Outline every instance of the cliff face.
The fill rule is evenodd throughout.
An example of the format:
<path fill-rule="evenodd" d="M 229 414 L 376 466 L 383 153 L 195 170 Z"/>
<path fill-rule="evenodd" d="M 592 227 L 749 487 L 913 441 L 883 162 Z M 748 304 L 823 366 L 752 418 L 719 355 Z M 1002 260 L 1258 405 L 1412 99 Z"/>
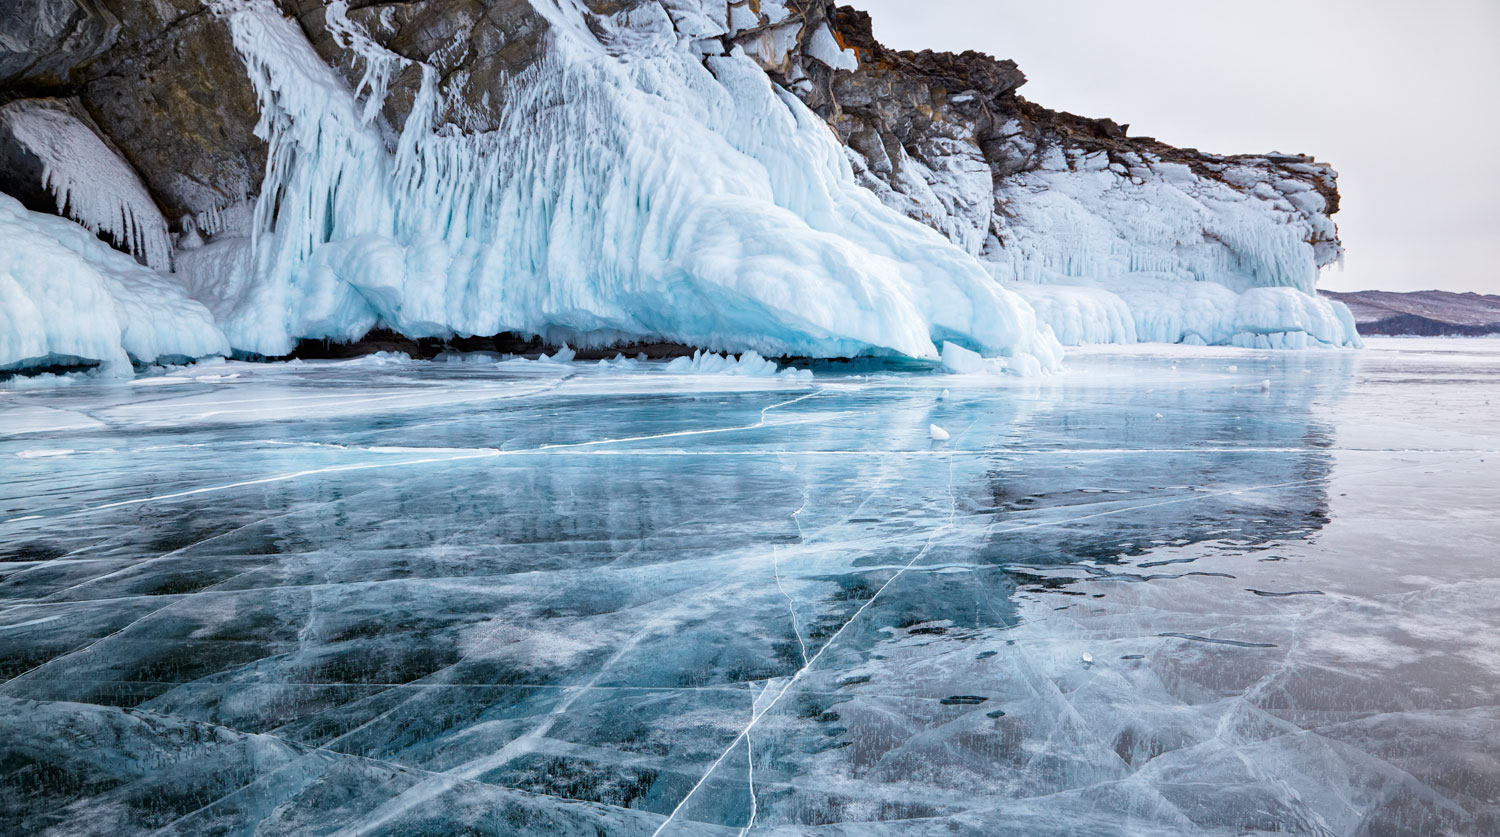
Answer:
<path fill-rule="evenodd" d="M 1046 109 L 1017 93 L 1027 79 L 1015 64 L 978 53 L 900 52 L 876 42 L 867 13 L 812 0 L 785 3 L 792 15 L 762 14 L 730 42 L 745 45 L 773 79 L 793 90 L 835 129 L 861 182 L 887 202 L 982 259 L 999 279 L 1019 281 L 1019 290 L 1067 343 L 1200 340 L 1225 343 L 1240 326 L 1204 322 L 1171 300 L 1184 289 L 1206 308 L 1229 303 L 1217 288 L 1164 285 L 1174 281 L 1210 282 L 1240 293 L 1264 287 L 1293 287 L 1311 296 L 1320 270 L 1344 256 L 1332 216 L 1340 208 L 1336 171 L 1306 155 L 1280 154 L 1222 156 L 1168 145 L 1152 138 L 1128 136 L 1128 126 Z M 1239 335 L 1252 344 L 1250 333 L 1276 330 L 1269 320 Z M 789 45 L 784 52 L 755 48 L 766 41 Z"/>
<path fill-rule="evenodd" d="M 1338 211 L 1337 174 L 1328 166 L 1303 155 L 1215 155 L 1168 145 L 1148 137 L 1128 137 L 1128 128 L 1108 119 L 1090 119 L 1047 109 L 1026 100 L 1017 91 L 1027 80 L 1015 63 L 976 53 L 893 52 L 874 41 L 869 15 L 851 8 L 821 8 L 836 39 L 858 57 L 858 67 L 849 72 L 806 60 L 818 81 L 801 86 L 808 103 L 834 126 L 843 140 L 863 157 L 872 179 L 899 191 L 913 177 L 904 170 L 914 161 L 919 167 L 915 174 L 933 186 L 950 221 L 965 231 L 958 239 L 992 248 L 1007 240 L 1008 195 L 1026 174 L 1050 171 L 1085 172 L 1102 166 L 1122 182 L 1149 178 L 1163 168 L 1179 165 L 1205 184 L 1219 184 L 1267 203 L 1270 209 L 1296 213 L 1308 222 L 1320 267 L 1342 256 L 1335 228 L 1326 218 Z M 976 181 L 968 190 L 994 196 L 993 203 L 957 199 L 965 173 Z M 1281 197 L 1309 191 L 1322 199 L 1280 204 Z"/>
<path fill-rule="evenodd" d="M 418 336 L 510 330 L 589 342 L 648 337 L 771 351 L 935 353 L 928 340 L 953 339 L 990 352 L 1048 357 L 1046 325 L 1066 342 L 1151 339 L 1284 345 L 1349 342 L 1343 317 L 1311 293 L 1319 268 L 1342 255 L 1330 217 L 1339 200 L 1330 168 L 1301 156 L 1220 157 L 1129 136 L 1121 125 L 1042 109 L 1016 93 L 1026 79 L 1014 63 L 982 55 L 894 52 L 874 41 L 866 14 L 816 0 L 20 0 L 0 9 L 0 187 L 33 210 L 64 213 L 149 262 L 143 241 L 171 234 L 170 265 L 187 291 L 209 308 L 237 350 L 274 354 L 299 337 L 349 338 L 378 323 Z M 85 172 L 106 171 L 117 188 L 90 204 L 66 199 L 60 187 L 92 180 Z M 942 235 L 951 249 L 901 226 L 847 190 L 847 184 Z M 633 307 L 687 296 L 706 306 L 690 322 Z M 38 114 L 46 112 L 70 142 L 38 142 Z M 812 322 L 793 297 L 800 291 L 828 295 Z M 617 241 L 562 254 L 559 236 Z M 400 250 L 377 257 L 346 242 L 376 238 Z M 483 181 L 459 194 L 438 187 L 444 177 Z M 766 249 L 774 236 L 799 243 L 779 255 Z M 939 280 L 911 260 L 948 265 Z M 368 177 L 359 207 L 350 181 Z M 1292 288 L 1293 296 L 1245 293 Z"/>

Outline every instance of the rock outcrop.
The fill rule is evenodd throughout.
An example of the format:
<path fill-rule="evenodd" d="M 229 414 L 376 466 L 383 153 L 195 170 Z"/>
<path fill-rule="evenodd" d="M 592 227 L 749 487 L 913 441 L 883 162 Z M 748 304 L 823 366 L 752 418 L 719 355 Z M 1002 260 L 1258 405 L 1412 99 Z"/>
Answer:
<path fill-rule="evenodd" d="M 213 311 L 237 350 L 270 354 L 299 337 L 348 339 L 379 325 L 418 337 L 473 334 L 490 327 L 574 340 L 665 339 L 767 351 L 934 353 L 895 323 L 916 316 L 932 340 L 951 339 L 1003 354 L 1034 352 L 1002 334 L 1033 328 L 1032 308 L 1064 343 L 1160 339 L 1260 345 L 1355 342 L 1344 316 L 1313 293 L 1318 270 L 1343 254 L 1330 216 L 1339 208 L 1335 173 L 1300 155 L 1217 156 L 1133 136 L 1120 124 L 1047 110 L 1018 95 L 1026 77 L 1014 63 L 975 53 L 897 52 L 874 41 L 868 15 L 824 0 L 151 0 L 17 0 L 0 10 L 0 106 L 32 100 L 68 109 L 135 173 L 178 240 L 172 261 L 189 291 Z M 623 309 L 623 296 L 579 301 L 576 290 L 557 290 L 555 243 L 497 243 L 495 230 L 464 230 L 474 246 L 553 248 L 544 270 L 533 256 L 485 273 L 451 252 L 445 266 L 413 267 L 413 247 L 443 230 L 415 229 L 438 215 L 414 215 L 412 189 L 429 189 L 439 155 L 448 155 L 444 177 L 537 178 L 537 207 L 575 187 L 541 180 L 571 176 L 636 189 L 640 203 L 713 202 L 722 189 L 794 213 L 819 235 L 849 238 L 843 226 L 864 210 L 845 206 L 837 223 L 818 206 L 846 201 L 842 179 L 851 178 L 890 208 L 929 227 L 973 260 L 944 273 L 987 272 L 999 291 L 963 290 L 933 310 L 918 290 L 877 324 L 844 333 L 832 320 L 794 326 L 797 337 L 753 339 L 756 317 L 685 322 Z M 783 281 L 810 285 L 837 274 L 838 293 L 863 299 L 871 272 L 925 283 L 908 263 L 916 237 L 879 233 L 854 245 L 886 262 L 856 267 L 844 244 L 808 243 Z M 706 127 L 728 178 L 770 176 L 757 185 L 713 181 L 682 193 L 681 184 L 652 183 L 640 129 L 649 123 L 676 142 Z M 47 161 L 0 119 L 0 188 L 34 210 L 81 217 L 47 188 Z M 354 163 L 311 171 L 310 157 L 333 154 L 369 155 L 389 217 L 355 223 L 338 212 Z M 543 303 L 459 317 L 456 287 L 491 300 L 490 281 L 513 281 L 521 264 L 530 264 Z M 843 161 L 828 161 L 800 115 L 741 72 L 746 59 L 825 123 L 842 148 Z M 315 251 L 375 235 L 405 252 L 405 268 L 363 254 L 335 265 Z M 655 288 L 682 270 L 717 287 L 728 280 L 700 262 L 642 276 L 613 261 L 585 268 L 596 274 L 628 273 Z M 817 194 L 795 194 L 776 167 L 797 155 L 816 170 Z M 783 311 L 781 292 L 760 289 L 743 303 Z M 323 225 L 292 245 L 287 230 L 315 216 Z M 645 101 L 661 111 L 617 137 Z M 259 305 L 291 310 L 284 322 L 269 323 Z M 517 143 L 523 120 L 546 135 Z M 779 121 L 777 148 L 757 131 Z M 319 177 L 328 195 L 296 194 Z M 279 16 L 293 23 L 284 31 L 254 17 Z M 564 172 L 591 154 L 599 169 Z M 743 236 L 729 247 L 750 263 Z M 984 316 L 1004 321 L 979 337 Z M 497 187 L 473 200 L 506 200 Z M 668 252 L 636 254 L 640 266 Z M 820 273 L 804 266 L 839 261 Z"/>

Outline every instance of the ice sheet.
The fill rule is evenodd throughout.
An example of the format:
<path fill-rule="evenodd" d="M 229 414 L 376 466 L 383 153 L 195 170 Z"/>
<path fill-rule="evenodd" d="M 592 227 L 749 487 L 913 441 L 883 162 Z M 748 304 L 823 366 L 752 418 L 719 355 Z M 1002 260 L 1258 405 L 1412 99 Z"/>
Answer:
<path fill-rule="evenodd" d="M 1488 833 L 1500 823 L 1500 641 L 1494 612 L 1495 490 L 1500 481 L 1500 341 L 1374 341 L 1369 351 L 1288 353 L 1161 346 L 1073 352 L 1065 374 L 1040 379 L 945 373 L 936 366 L 821 364 L 807 377 L 673 374 L 662 364 L 356 362 L 204 365 L 162 379 L 0 392 L 0 820 L 27 834 L 192 834 L 214 832 L 737 834 L 746 827 L 786 834 L 1292 833 Z M 42 429 L 37 410 L 81 419 Z"/>

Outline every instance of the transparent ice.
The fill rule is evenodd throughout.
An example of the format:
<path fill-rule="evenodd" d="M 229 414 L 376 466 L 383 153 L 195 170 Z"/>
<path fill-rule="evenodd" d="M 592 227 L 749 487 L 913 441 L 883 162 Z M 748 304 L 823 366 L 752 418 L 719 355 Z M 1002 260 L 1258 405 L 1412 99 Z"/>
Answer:
<path fill-rule="evenodd" d="M 634 360 L 416 362 L 390 355 L 343 363 L 207 364 L 133 382 L 0 390 L 0 820 L 15 834 L 737 834 L 747 829 L 785 834 L 1494 833 L 1500 826 L 1500 632 L 1495 631 L 1500 341 L 1385 341 L 1366 351 L 1262 352 L 1164 347 L 1070 353 L 1065 373 L 1036 379 L 946 372 L 935 365 L 817 364 L 809 376 L 701 374 Z"/>

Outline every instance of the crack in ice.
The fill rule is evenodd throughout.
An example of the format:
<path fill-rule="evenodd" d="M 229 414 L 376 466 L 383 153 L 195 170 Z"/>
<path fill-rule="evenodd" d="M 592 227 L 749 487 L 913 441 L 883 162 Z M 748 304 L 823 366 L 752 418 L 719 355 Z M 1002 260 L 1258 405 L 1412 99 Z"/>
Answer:
<path fill-rule="evenodd" d="M 929 552 L 939 535 L 951 529 L 957 517 L 957 501 L 954 489 L 954 458 L 950 454 L 948 490 L 950 505 L 948 520 L 929 535 L 927 542 L 902 569 L 897 571 L 879 587 L 871 597 L 861 604 L 806 664 L 791 676 L 765 707 L 754 712 L 749 722 L 718 757 L 653 833 L 653 837 L 659 837 L 700 789 L 710 778 L 724 760 L 742 740 L 746 740 L 757 723 L 780 702 L 787 693 L 817 662 L 822 656 L 859 617 L 899 578 Z"/>

